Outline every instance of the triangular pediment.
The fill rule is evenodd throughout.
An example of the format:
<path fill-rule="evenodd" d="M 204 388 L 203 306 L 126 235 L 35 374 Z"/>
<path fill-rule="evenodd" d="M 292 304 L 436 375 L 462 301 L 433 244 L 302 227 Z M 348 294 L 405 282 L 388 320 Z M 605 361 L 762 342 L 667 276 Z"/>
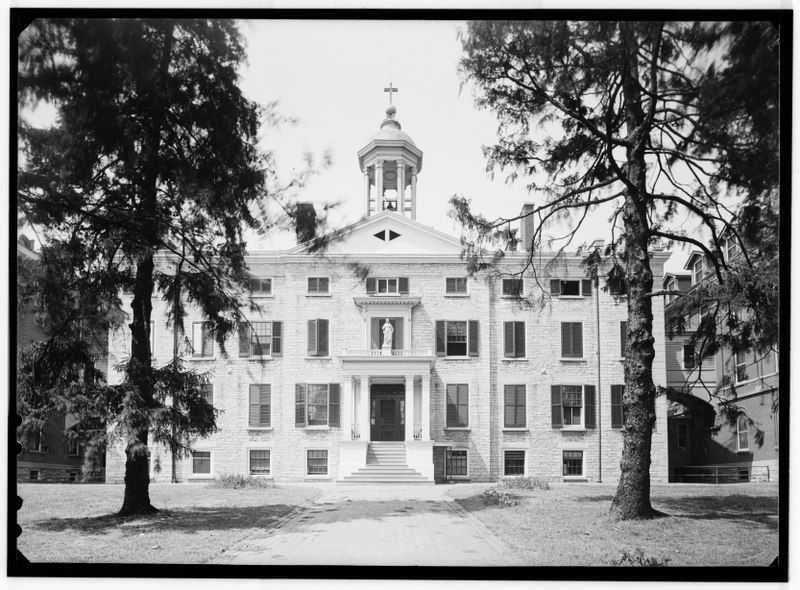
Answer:
<path fill-rule="evenodd" d="M 384 211 L 376 215 L 371 216 L 343 229 L 341 238 L 334 240 L 326 251 L 328 255 L 352 255 L 356 254 L 371 255 L 460 255 L 462 248 L 460 240 L 392 211 Z M 299 253 L 304 251 L 304 246 L 300 245 L 289 252 Z"/>

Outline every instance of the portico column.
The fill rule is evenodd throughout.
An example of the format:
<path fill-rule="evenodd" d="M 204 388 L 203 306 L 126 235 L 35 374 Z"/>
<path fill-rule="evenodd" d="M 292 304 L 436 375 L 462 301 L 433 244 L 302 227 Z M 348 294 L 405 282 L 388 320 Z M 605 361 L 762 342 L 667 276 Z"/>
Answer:
<path fill-rule="evenodd" d="M 416 218 L 416 209 L 417 199 L 416 194 L 417 176 L 417 172 L 416 167 L 412 167 L 411 170 L 411 218 L 415 220 Z"/>
<path fill-rule="evenodd" d="M 345 375 L 343 386 L 342 412 L 344 417 L 342 421 L 342 440 L 352 440 L 353 413 L 353 380 L 351 375 Z"/>
<path fill-rule="evenodd" d="M 370 216 L 370 191 L 369 168 L 365 166 L 364 176 L 365 196 L 365 211 L 364 213 L 365 217 Z"/>
<path fill-rule="evenodd" d="M 398 211 L 405 216 L 405 163 L 401 160 L 397 160 L 397 182 L 398 204 Z"/>
<path fill-rule="evenodd" d="M 421 413 L 422 435 L 422 440 L 426 441 L 430 440 L 430 375 L 422 375 L 421 399 L 422 409 Z"/>
<path fill-rule="evenodd" d="M 369 383 L 369 377 L 362 375 L 360 378 L 360 413 L 359 426 L 360 440 L 365 441 L 370 441 L 370 406 Z"/>
<path fill-rule="evenodd" d="M 383 160 L 377 160 L 375 164 L 375 175 L 376 197 L 376 214 L 381 212 L 383 205 Z"/>
<path fill-rule="evenodd" d="M 414 376 L 405 376 L 405 427 L 405 440 L 408 441 L 414 440 Z"/>

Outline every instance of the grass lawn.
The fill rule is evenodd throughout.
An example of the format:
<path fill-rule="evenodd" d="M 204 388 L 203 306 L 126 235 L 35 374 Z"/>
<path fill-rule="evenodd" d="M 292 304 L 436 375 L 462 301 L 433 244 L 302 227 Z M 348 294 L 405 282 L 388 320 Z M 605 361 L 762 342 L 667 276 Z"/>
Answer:
<path fill-rule="evenodd" d="M 118 518 L 114 514 L 122 505 L 124 485 L 107 484 L 72 485 L 60 484 L 18 484 L 19 494 L 24 500 L 18 518 L 23 531 L 18 540 L 18 548 L 31 562 L 90 562 L 109 563 L 132 562 L 165 563 L 203 563 L 220 554 L 240 540 L 266 527 L 298 505 L 317 497 L 320 489 L 308 486 L 284 486 L 254 489 L 212 489 L 203 484 L 150 484 L 151 503 L 162 512 L 143 518 Z"/>
<path fill-rule="evenodd" d="M 755 483 L 712 485 L 674 484 L 652 485 L 652 506 L 670 516 L 649 521 L 614 522 L 607 515 L 616 487 L 609 484 L 574 484 L 556 483 L 548 490 L 506 490 L 517 502 L 516 506 L 487 505 L 480 494 L 493 484 L 455 484 L 449 493 L 463 507 L 520 554 L 529 565 L 578 566 L 605 566 L 624 551 L 644 550 L 644 557 L 669 558 L 669 566 L 767 566 L 778 556 L 778 487 L 776 483 Z"/>

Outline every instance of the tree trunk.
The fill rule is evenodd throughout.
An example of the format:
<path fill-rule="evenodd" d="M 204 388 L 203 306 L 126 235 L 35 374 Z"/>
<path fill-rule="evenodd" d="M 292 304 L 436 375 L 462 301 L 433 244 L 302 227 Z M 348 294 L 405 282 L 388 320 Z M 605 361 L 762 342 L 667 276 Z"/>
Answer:
<path fill-rule="evenodd" d="M 646 197 L 646 173 L 642 135 L 647 133 L 645 118 L 641 103 L 637 57 L 637 41 L 629 23 L 621 23 L 620 28 L 623 47 L 623 93 L 629 144 L 626 153 L 628 179 L 623 216 L 625 228 L 625 255 L 628 302 L 628 325 L 626 358 L 624 366 L 625 386 L 623 405 L 626 417 L 620 479 L 610 512 L 613 518 L 625 520 L 651 518 L 659 514 L 650 505 L 651 434 L 655 421 L 655 388 L 652 377 L 654 351 L 652 331 L 653 319 L 650 294 L 653 282 L 648 249 L 650 239 Z"/>

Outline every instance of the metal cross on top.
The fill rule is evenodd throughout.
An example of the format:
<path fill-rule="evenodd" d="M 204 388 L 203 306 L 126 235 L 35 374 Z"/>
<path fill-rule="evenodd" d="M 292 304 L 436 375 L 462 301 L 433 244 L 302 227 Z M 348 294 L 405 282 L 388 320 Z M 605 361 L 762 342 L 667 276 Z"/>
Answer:
<path fill-rule="evenodd" d="M 392 99 L 393 93 L 399 92 L 398 91 L 398 89 L 393 87 L 392 82 L 390 82 L 390 84 L 388 88 L 384 88 L 384 92 L 388 92 L 389 93 L 390 105 L 392 104 Z"/>

